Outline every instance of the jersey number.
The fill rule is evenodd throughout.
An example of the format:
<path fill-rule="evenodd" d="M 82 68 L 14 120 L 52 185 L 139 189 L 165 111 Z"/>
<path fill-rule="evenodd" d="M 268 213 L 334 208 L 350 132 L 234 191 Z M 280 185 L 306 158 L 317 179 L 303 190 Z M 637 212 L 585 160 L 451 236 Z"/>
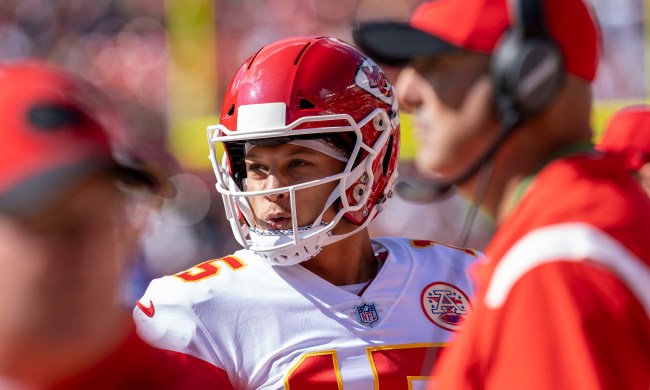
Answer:
<path fill-rule="evenodd" d="M 431 377 L 422 373 L 429 373 L 441 349 L 447 343 L 424 343 L 419 344 L 373 347 L 368 347 L 366 350 L 374 378 L 374 389 L 406 390 L 411 389 L 413 380 L 427 380 Z M 285 389 L 299 390 L 303 389 L 332 390 L 339 390 L 343 389 L 337 354 L 335 350 L 306 353 L 291 369 L 285 378 Z"/>
<path fill-rule="evenodd" d="M 197 265 L 187 270 L 177 274 L 175 276 L 186 282 L 195 282 L 218 275 L 221 269 L 219 263 L 223 263 L 233 270 L 239 270 L 247 265 L 240 259 L 234 256 L 227 256 L 222 258 L 210 260 Z"/>

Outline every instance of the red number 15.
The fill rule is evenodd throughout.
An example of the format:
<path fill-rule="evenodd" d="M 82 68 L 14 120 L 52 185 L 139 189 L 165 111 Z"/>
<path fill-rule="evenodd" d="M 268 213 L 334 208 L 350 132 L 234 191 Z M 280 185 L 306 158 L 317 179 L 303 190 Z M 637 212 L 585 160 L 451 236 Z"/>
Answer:
<path fill-rule="evenodd" d="M 366 348 L 369 361 L 373 371 L 374 379 L 374 389 L 406 390 L 411 389 L 413 380 L 427 380 L 431 377 L 422 373 L 429 373 L 440 351 L 447 343 L 424 343 L 414 344 L 371 347 Z M 337 353 L 334 349 L 305 354 L 292 368 L 285 378 L 285 389 L 299 390 L 303 389 L 326 390 L 342 390 L 343 386 L 338 361 Z"/>

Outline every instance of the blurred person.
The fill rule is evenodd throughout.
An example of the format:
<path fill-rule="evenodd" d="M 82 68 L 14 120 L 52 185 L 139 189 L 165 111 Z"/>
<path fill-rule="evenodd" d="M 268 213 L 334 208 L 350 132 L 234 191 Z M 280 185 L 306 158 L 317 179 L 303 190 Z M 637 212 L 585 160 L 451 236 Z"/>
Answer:
<path fill-rule="evenodd" d="M 486 250 L 486 261 L 477 268 L 478 286 L 474 311 L 463 330 L 436 367 L 436 389 L 648 389 L 650 382 L 650 259 L 650 201 L 625 169 L 624 158 L 595 151 L 591 142 L 590 114 L 592 107 L 591 83 L 595 78 L 599 56 L 599 31 L 589 5 L 581 0 L 442 0 L 423 3 L 406 23 L 383 21 L 359 25 L 355 30 L 356 43 L 377 61 L 406 65 L 395 86 L 402 108 L 413 109 L 421 143 L 420 165 L 443 176 L 440 188 L 456 185 L 474 197 L 497 219 L 497 230 Z"/>
<path fill-rule="evenodd" d="M 164 174 L 152 161 L 142 160 L 143 154 L 132 154 L 119 143 L 128 138 L 118 116 L 108 105 L 108 99 L 84 81 L 41 62 L 28 61 L 0 65 L 0 116 L 2 139 L 0 154 L 0 264 L 4 271 L 0 276 L 0 389 L 158 389 L 219 388 L 219 378 L 209 366 L 197 359 L 148 346 L 136 334 L 130 314 L 121 300 L 124 271 L 133 257 L 147 209 L 156 203 L 155 196 L 168 194 L 169 187 Z"/>
<path fill-rule="evenodd" d="M 244 249 L 222 258 L 205 261 L 186 271 L 153 281 L 133 312 L 140 336 L 154 345 L 200 358 L 222 371 L 237 389 L 383 388 L 406 389 L 426 381 L 428 370 L 452 333 L 460 329 L 471 309 L 472 286 L 466 269 L 476 260 L 476 251 L 440 245 L 433 241 L 390 238 L 370 240 L 367 227 L 393 194 L 400 140 L 399 119 L 393 88 L 380 67 L 353 47 L 334 38 L 292 37 L 264 46 L 242 64 L 223 99 L 219 124 L 208 128 L 210 155 L 233 234 Z M 221 164 L 217 163 L 217 146 L 223 144 L 225 151 Z"/>
<path fill-rule="evenodd" d="M 608 121 L 604 134 L 596 146 L 600 151 L 618 153 L 622 154 L 626 161 L 626 167 L 639 182 L 646 193 L 650 196 L 650 106 L 644 105 L 637 105 L 623 108 L 614 114 Z"/>

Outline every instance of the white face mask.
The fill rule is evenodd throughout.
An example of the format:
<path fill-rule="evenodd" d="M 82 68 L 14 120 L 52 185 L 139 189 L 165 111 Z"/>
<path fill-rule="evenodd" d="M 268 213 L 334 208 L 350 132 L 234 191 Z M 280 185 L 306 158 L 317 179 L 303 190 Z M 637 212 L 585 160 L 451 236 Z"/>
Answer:
<path fill-rule="evenodd" d="M 293 229 L 283 230 L 260 230 L 252 227 L 249 231 L 250 238 L 253 246 L 261 248 L 272 248 L 268 251 L 256 252 L 261 256 L 274 265 L 294 265 L 310 259 L 314 257 L 322 250 L 324 243 L 324 238 L 332 235 L 325 222 L 322 222 L 320 226 L 314 227 L 304 227 L 298 228 L 298 234 L 306 238 L 301 241 L 301 245 L 294 245 L 294 234 Z M 319 234 L 322 229 L 327 230 L 327 236 Z"/>
<path fill-rule="evenodd" d="M 324 213 L 338 200 L 346 197 L 347 183 L 354 183 L 364 172 L 363 168 L 357 167 L 351 171 L 344 170 L 343 172 L 313 181 L 269 190 L 253 191 L 239 191 L 239 188 L 228 192 L 228 196 L 224 196 L 225 205 L 230 205 L 233 214 L 240 211 L 247 223 L 243 224 L 238 222 L 237 231 L 233 229 L 236 237 L 241 233 L 238 239 L 249 237 L 244 242 L 245 248 L 252 250 L 274 265 L 294 265 L 313 258 L 321 251 L 323 246 L 346 238 L 365 226 L 360 227 L 350 233 L 335 235 L 331 231 L 343 217 L 348 207 L 344 207 L 329 221 L 323 221 Z M 254 227 L 254 218 L 250 208 L 249 198 L 260 196 L 266 196 L 280 193 L 288 194 L 291 205 L 291 217 L 292 225 L 289 229 L 277 230 L 262 229 Z M 332 191 L 325 203 L 322 210 L 313 223 L 306 226 L 299 226 L 297 220 L 297 214 L 295 202 L 297 191 L 304 189 L 338 181 L 339 183 Z M 234 180 L 230 179 L 231 184 L 234 185 Z M 222 173 L 230 178 L 227 172 Z"/>
<path fill-rule="evenodd" d="M 346 238 L 365 228 L 380 210 L 379 203 L 368 209 L 363 208 L 369 198 L 374 180 L 373 163 L 390 138 L 391 131 L 398 122 L 393 123 L 384 110 L 378 108 L 357 124 L 348 114 L 338 114 L 303 118 L 285 127 L 245 131 L 231 131 L 221 125 L 207 127 L 210 147 L 210 156 L 217 178 L 217 190 L 222 196 L 227 216 L 236 239 L 245 248 L 255 252 L 274 265 L 294 265 L 310 259 L 320 253 L 322 247 Z M 313 149 L 346 163 L 343 172 L 312 181 L 269 190 L 246 191 L 231 174 L 228 156 L 224 154 L 221 165 L 217 161 L 217 144 L 225 142 L 247 141 L 244 147 L 244 154 L 255 146 L 255 140 L 265 140 L 275 138 L 291 138 L 302 135 L 318 135 L 324 137 L 332 134 L 354 132 L 356 140 L 350 156 L 322 139 L 291 139 L 291 143 Z M 254 219 L 248 198 L 282 193 L 288 194 L 291 204 L 291 228 L 284 230 L 266 230 L 255 228 Z M 306 188 L 318 186 L 332 182 L 339 183 L 330 194 L 317 218 L 309 226 L 298 226 L 295 200 L 296 191 Z M 364 222 L 345 234 L 334 234 L 333 229 L 347 212 L 359 212 L 362 208 L 366 218 Z M 296 129 L 301 123 L 331 121 L 346 121 L 348 126 Z M 372 145 L 365 144 L 360 130 L 365 125 L 374 126 L 379 135 Z M 323 217 L 336 201 L 340 202 L 337 213 L 329 220 L 324 222 Z M 391 191 L 396 175 L 395 171 L 382 195 L 386 196 Z M 354 163 L 360 153 L 367 153 L 367 157 L 354 167 Z M 347 192 L 354 188 L 354 202 L 350 202 Z"/>
<path fill-rule="evenodd" d="M 261 248 L 271 248 L 267 251 L 257 253 L 274 265 L 295 265 L 315 257 L 322 249 L 326 237 L 331 236 L 332 232 L 327 227 L 327 223 L 323 221 L 319 226 L 306 226 L 297 228 L 298 236 L 304 238 L 299 245 L 294 245 L 294 229 L 278 230 L 267 230 L 249 227 L 249 235 L 253 246 Z M 322 139 L 294 139 L 287 143 L 308 148 L 324 154 L 342 162 L 348 162 L 351 156 Z M 245 146 L 245 156 L 257 145 L 247 142 Z M 320 234 L 322 230 L 326 230 L 327 236 Z"/>

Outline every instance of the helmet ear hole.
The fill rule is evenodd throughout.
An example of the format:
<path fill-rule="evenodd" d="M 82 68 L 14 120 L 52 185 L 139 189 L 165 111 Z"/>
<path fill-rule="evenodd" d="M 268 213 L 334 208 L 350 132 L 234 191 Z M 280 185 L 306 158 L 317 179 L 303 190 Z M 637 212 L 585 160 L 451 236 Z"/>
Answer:
<path fill-rule="evenodd" d="M 391 136 L 388 142 L 387 149 L 382 162 L 382 173 L 385 177 L 387 175 L 392 154 L 393 146 L 393 141 L 394 137 L 392 136 Z"/>
<path fill-rule="evenodd" d="M 303 98 L 301 99 L 300 100 L 300 109 L 309 109 L 317 107 L 315 105 L 315 104 L 308 100 L 304 98 Z"/>
<path fill-rule="evenodd" d="M 234 114 L 235 105 L 233 104 L 232 104 L 227 113 L 228 116 L 230 116 Z"/>
<path fill-rule="evenodd" d="M 380 115 L 381 116 L 376 116 L 373 120 L 373 125 L 375 130 L 378 131 L 383 131 L 389 128 L 390 122 L 384 118 L 384 117 Z"/>

